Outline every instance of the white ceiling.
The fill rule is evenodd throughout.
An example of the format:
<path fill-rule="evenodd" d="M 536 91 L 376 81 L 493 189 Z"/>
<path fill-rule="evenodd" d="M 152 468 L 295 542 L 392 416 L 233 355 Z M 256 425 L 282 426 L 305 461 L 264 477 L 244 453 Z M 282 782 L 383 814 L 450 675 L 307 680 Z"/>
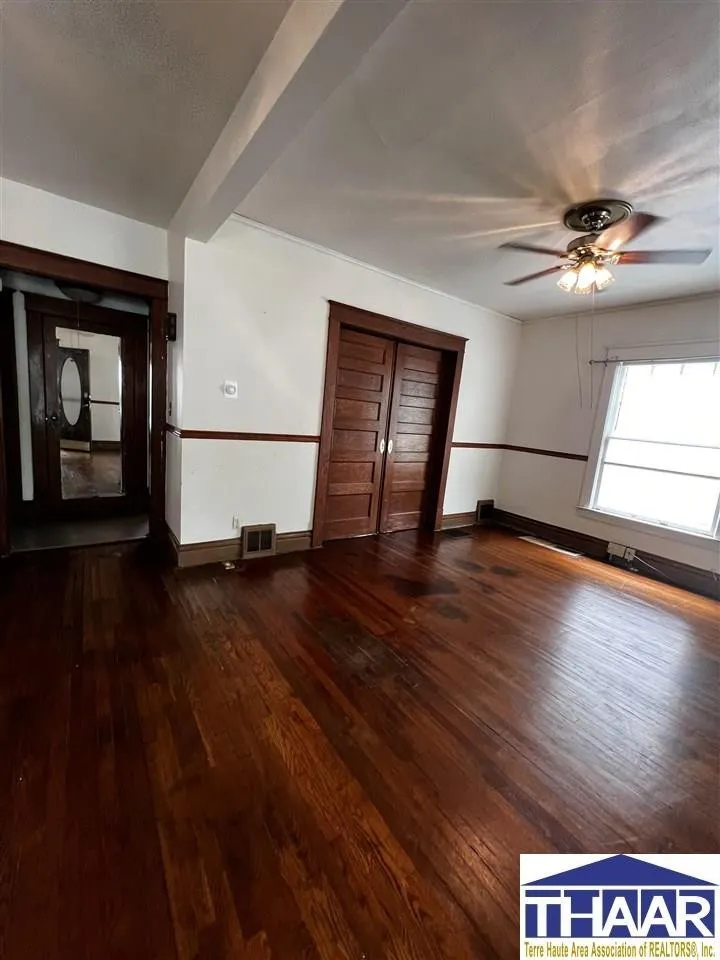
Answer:
<path fill-rule="evenodd" d="M 194 0 L 145 0 L 141 2 L 68 0 L 1 0 L 2 118 L 0 152 L 3 176 L 161 226 L 169 222 L 222 129 L 288 8 L 289 0 Z"/>
<path fill-rule="evenodd" d="M 514 289 L 502 282 L 553 265 L 549 258 L 496 250 L 504 240 L 521 239 L 563 247 L 573 235 L 556 224 L 569 202 L 610 194 L 630 199 L 639 208 L 670 218 L 633 245 L 637 248 L 715 247 L 714 255 L 701 267 L 617 266 L 617 283 L 598 297 L 598 307 L 714 291 L 719 287 L 719 6 L 717 1 L 600 0 L 495 0 L 417 0 L 403 12 L 238 208 L 242 215 L 447 292 L 522 319 L 589 309 L 587 299 L 559 292 L 552 277 Z"/>

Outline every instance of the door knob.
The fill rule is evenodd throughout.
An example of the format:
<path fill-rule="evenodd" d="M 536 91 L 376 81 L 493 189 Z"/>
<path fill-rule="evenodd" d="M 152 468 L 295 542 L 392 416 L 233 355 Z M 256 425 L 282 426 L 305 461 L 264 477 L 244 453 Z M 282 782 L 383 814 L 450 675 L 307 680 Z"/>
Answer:
<path fill-rule="evenodd" d="M 388 454 L 392 454 L 393 446 L 393 440 L 391 439 L 388 444 Z"/>
<path fill-rule="evenodd" d="M 384 454 L 385 450 L 385 440 L 383 437 L 380 442 L 380 444 L 379 451 L 381 455 Z"/>

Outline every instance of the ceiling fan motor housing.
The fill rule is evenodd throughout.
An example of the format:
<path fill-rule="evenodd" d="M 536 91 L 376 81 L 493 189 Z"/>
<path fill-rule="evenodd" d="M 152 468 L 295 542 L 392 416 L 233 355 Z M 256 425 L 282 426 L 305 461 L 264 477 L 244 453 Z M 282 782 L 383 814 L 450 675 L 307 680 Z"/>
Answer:
<path fill-rule="evenodd" d="M 569 230 L 597 234 L 627 219 L 634 212 L 631 204 L 625 201 L 617 199 L 597 199 L 574 205 L 566 210 L 563 219 L 565 225 Z"/>

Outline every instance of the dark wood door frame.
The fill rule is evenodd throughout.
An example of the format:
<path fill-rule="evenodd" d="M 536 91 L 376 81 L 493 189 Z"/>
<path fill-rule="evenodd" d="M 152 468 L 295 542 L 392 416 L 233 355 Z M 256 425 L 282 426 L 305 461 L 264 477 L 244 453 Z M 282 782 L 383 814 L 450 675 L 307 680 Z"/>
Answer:
<path fill-rule="evenodd" d="M 108 292 L 137 296 L 144 299 L 149 305 L 149 329 L 150 351 L 149 363 L 150 387 L 150 533 L 153 538 L 164 539 L 166 534 L 165 513 L 165 427 L 167 396 L 167 348 L 166 335 L 168 283 L 164 280 L 27 247 L 0 240 L 0 269 L 19 271 L 69 283 L 98 288 Z M 0 444 L 0 556 L 9 552 L 8 503 L 4 444 Z M 0 407 L 0 438 L 3 430 L 2 412 Z"/>
<path fill-rule="evenodd" d="M 326 513 L 327 493 L 341 326 L 394 339 L 398 341 L 441 350 L 448 358 L 449 381 L 443 418 L 445 426 L 444 442 L 437 444 L 437 460 L 433 474 L 433 486 L 431 508 L 428 521 L 434 531 L 441 528 L 443 506 L 465 347 L 468 339 L 429 328 L 423 327 L 333 301 L 329 301 L 328 335 L 321 430 L 317 471 L 312 536 L 312 546 L 321 546 Z"/>

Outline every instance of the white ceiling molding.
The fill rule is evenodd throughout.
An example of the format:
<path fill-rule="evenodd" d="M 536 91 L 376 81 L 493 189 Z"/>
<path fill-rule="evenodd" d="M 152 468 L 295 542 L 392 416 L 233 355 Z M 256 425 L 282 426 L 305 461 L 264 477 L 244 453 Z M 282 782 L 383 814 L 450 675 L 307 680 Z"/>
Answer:
<path fill-rule="evenodd" d="M 321 245 L 304 239 L 267 225 L 247 218 L 237 213 L 233 213 L 230 219 L 236 220 L 246 226 L 317 251 L 324 254 L 411 286 L 415 287 L 452 301 L 478 309 L 516 324 L 523 324 L 521 320 L 510 315 L 501 313 L 476 302 L 470 301 L 403 276 Z"/>
<path fill-rule="evenodd" d="M 354 2 L 350 0 L 327 0 L 323 3 L 308 3 L 303 0 L 294 0 L 236 107 L 175 216 L 171 227 L 195 239 L 206 241 L 212 237 L 343 80 L 353 72 L 365 54 L 405 6 L 408 0 L 380 0 L 376 2 Z"/>

